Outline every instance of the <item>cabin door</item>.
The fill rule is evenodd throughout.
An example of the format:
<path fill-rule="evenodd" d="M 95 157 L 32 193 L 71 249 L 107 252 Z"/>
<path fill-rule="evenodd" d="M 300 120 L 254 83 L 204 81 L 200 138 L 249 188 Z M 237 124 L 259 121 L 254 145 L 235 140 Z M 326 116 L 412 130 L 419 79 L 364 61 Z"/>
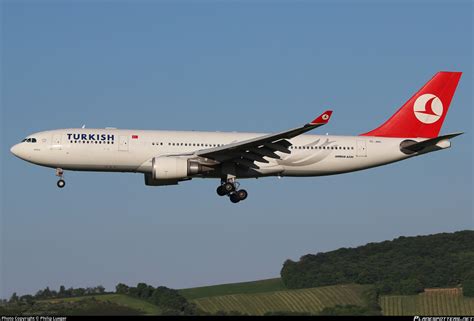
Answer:
<path fill-rule="evenodd" d="M 61 150 L 62 148 L 61 142 L 62 138 L 62 135 L 60 134 L 54 134 L 53 137 L 51 145 L 51 149 L 54 150 Z"/>
<path fill-rule="evenodd" d="M 366 141 L 364 140 L 358 140 L 357 143 L 357 152 L 356 156 L 359 157 L 367 157 L 367 152 Z"/>
<path fill-rule="evenodd" d="M 129 136 L 120 136 L 119 141 L 119 151 L 127 151 L 129 150 L 128 137 Z"/>

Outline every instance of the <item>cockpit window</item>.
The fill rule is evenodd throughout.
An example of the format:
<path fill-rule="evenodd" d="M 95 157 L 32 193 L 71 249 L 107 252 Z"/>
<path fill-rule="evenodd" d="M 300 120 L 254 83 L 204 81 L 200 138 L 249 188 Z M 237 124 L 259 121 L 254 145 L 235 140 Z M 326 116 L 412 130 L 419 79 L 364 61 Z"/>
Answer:
<path fill-rule="evenodd" d="M 23 139 L 22 142 L 32 143 L 36 143 L 37 141 L 37 139 L 35 138 L 25 138 L 27 139 Z"/>

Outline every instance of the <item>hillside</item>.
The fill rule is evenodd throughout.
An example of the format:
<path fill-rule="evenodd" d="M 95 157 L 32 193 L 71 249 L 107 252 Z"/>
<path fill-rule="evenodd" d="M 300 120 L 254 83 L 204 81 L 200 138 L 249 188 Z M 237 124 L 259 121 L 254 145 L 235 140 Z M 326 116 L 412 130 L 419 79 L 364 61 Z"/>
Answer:
<path fill-rule="evenodd" d="M 227 312 L 238 311 L 239 313 L 253 315 L 262 315 L 273 312 L 298 312 L 303 313 L 318 314 L 325 308 L 337 305 L 346 305 L 365 306 L 363 295 L 364 291 L 367 290 L 367 286 L 355 285 L 340 285 L 317 288 L 297 290 L 287 290 L 248 294 L 237 294 L 207 297 L 192 300 L 200 310 L 210 313 L 216 313 L 219 311 Z"/>
<path fill-rule="evenodd" d="M 148 302 L 125 295 L 119 294 L 103 294 L 103 295 L 80 297 L 66 298 L 58 299 L 42 300 L 37 302 L 41 304 L 42 303 L 57 304 L 63 302 L 75 302 L 90 299 L 92 299 L 103 302 L 109 302 L 117 305 L 126 307 L 138 311 L 142 314 L 153 315 L 161 314 L 161 310 L 155 305 Z"/>
<path fill-rule="evenodd" d="M 395 240 L 369 244 L 355 248 L 343 248 L 330 252 L 305 255 L 296 262 L 289 260 L 285 262 L 281 272 L 281 278 L 286 287 L 292 289 L 316 287 L 329 285 L 355 283 L 360 284 L 375 284 L 381 294 L 414 294 L 422 292 L 424 288 L 441 287 L 455 287 L 466 281 L 474 279 L 474 270 L 472 266 L 474 259 L 474 231 L 461 231 L 454 233 L 444 233 L 426 236 L 406 237 L 400 237 Z"/>
<path fill-rule="evenodd" d="M 218 313 L 260 315 L 275 313 L 294 313 L 321 314 L 337 305 L 344 306 L 357 306 L 368 311 L 366 292 L 372 287 L 359 285 L 343 285 L 293 290 L 280 290 L 274 291 L 270 289 L 282 286 L 278 279 L 219 285 L 207 287 L 180 290 L 183 294 L 188 293 L 197 296 L 189 300 L 203 312 L 214 314 Z M 163 314 L 159 307 L 144 300 L 121 294 L 104 294 L 100 295 L 66 298 L 60 298 L 36 301 L 32 306 L 18 310 L 18 314 L 26 315 L 39 312 L 47 312 L 54 315 L 118 315 L 123 314 L 136 315 L 140 314 L 151 315 L 158 315 Z M 394 295 L 388 296 L 381 296 L 379 300 L 383 315 L 474 315 L 474 298 L 467 298 L 462 296 L 462 292 L 458 291 L 440 289 L 432 292 L 409 296 Z M 224 293 L 229 291 L 233 294 L 216 295 L 219 292 Z M 238 292 L 239 287 L 242 292 Z"/>
<path fill-rule="evenodd" d="M 220 296 L 234 294 L 248 294 L 284 290 L 286 289 L 282 282 L 280 278 L 273 278 L 275 279 L 270 279 L 248 282 L 244 282 L 209 286 L 185 289 L 179 290 L 179 293 L 189 300 L 198 299 L 198 298 Z"/>
<path fill-rule="evenodd" d="M 108 295 L 86 296 L 82 297 L 31 301 L 27 303 L 10 303 L 6 305 L 0 305 L 0 315 L 20 316 L 43 315 L 57 316 L 90 315 L 132 315 L 155 314 L 159 314 L 160 310 L 156 306 L 150 305 L 146 302 L 120 295 L 112 294 Z"/>

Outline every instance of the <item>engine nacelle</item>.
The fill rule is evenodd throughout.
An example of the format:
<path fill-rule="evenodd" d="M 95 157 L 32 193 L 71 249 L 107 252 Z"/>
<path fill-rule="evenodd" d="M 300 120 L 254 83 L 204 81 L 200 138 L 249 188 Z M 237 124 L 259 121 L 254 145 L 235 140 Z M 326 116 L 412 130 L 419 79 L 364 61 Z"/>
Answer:
<path fill-rule="evenodd" d="M 167 156 L 162 156 L 158 157 L 155 157 L 152 162 L 152 180 L 183 180 L 193 175 L 198 174 L 202 172 L 202 167 L 199 163 L 188 158 L 183 157 Z"/>
<path fill-rule="evenodd" d="M 173 179 L 169 180 L 154 180 L 151 173 L 145 173 L 144 175 L 145 181 L 145 185 L 150 186 L 161 186 L 178 185 L 178 184 L 180 180 Z"/>

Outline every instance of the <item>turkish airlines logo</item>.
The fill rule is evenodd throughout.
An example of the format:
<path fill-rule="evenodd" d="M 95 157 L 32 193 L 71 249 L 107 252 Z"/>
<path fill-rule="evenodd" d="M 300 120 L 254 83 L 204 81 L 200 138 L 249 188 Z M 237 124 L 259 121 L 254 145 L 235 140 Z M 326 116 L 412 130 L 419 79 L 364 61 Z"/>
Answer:
<path fill-rule="evenodd" d="M 425 94 L 418 97 L 415 102 L 413 107 L 416 118 L 421 122 L 425 124 L 430 124 L 434 123 L 440 119 L 443 114 L 443 105 L 440 99 L 436 96 L 432 94 Z"/>
<path fill-rule="evenodd" d="M 322 116 L 323 121 L 324 120 L 328 120 L 329 119 L 329 115 L 325 114 L 323 115 Z"/>

